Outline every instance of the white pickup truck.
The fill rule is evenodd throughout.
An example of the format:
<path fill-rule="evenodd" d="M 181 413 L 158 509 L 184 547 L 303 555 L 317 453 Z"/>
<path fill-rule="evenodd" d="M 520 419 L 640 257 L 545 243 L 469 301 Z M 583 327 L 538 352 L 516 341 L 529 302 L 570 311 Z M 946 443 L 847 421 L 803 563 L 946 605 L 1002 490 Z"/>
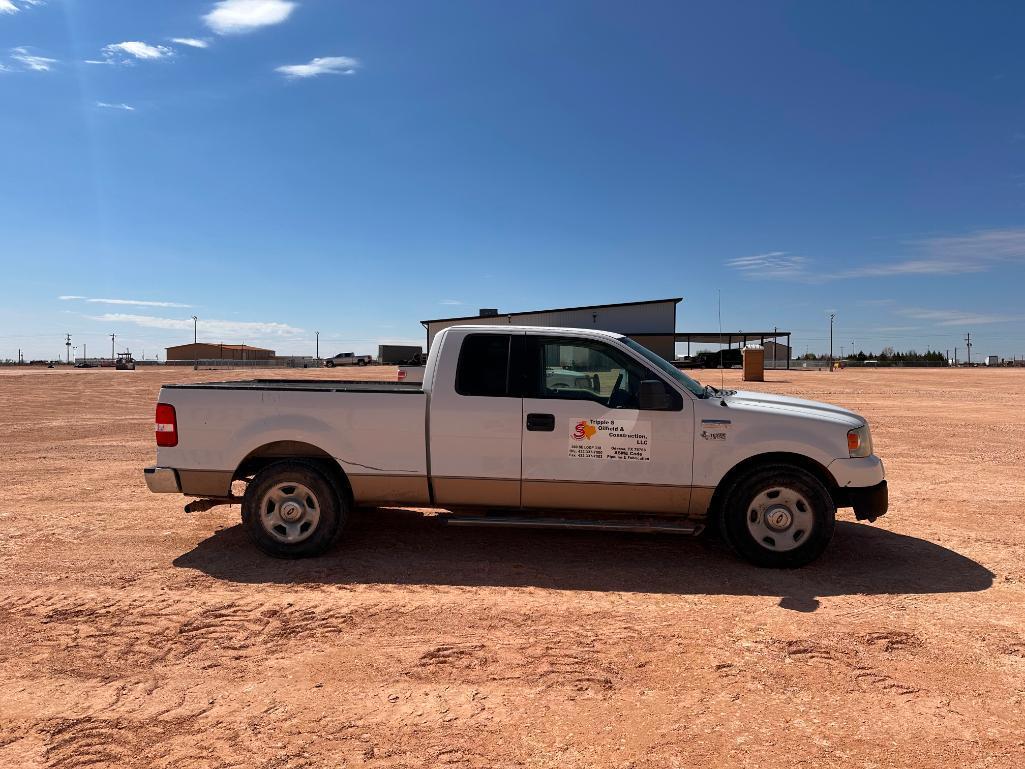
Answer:
<path fill-rule="evenodd" d="M 373 360 L 372 356 L 368 355 L 360 355 L 350 352 L 343 352 L 329 358 L 325 359 L 324 365 L 329 368 L 341 366 L 365 366 L 371 364 Z"/>
<path fill-rule="evenodd" d="M 144 470 L 150 490 L 205 498 L 186 505 L 186 511 L 204 510 L 218 504 L 241 503 L 243 525 L 258 547 L 276 557 L 299 557 L 324 553 L 336 540 L 353 508 L 392 505 L 442 508 L 449 524 L 575 528 L 697 533 L 712 521 L 738 554 L 761 566 L 792 567 L 806 564 L 823 552 L 833 533 L 837 507 L 853 507 L 856 518 L 871 521 L 888 510 L 887 485 L 864 418 L 837 406 L 764 393 L 720 390 L 698 383 L 652 352 L 620 334 L 589 330 L 527 327 L 463 326 L 443 330 L 433 343 L 422 384 L 280 380 L 201 383 L 163 386 L 156 410 L 157 465 Z M 232 484 L 246 481 L 244 496 L 233 495 Z"/>

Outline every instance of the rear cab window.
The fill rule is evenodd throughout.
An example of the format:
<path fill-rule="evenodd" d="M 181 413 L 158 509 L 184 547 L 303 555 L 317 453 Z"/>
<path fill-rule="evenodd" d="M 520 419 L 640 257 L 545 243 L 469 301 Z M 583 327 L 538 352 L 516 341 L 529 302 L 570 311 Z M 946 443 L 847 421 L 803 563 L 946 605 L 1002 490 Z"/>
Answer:
<path fill-rule="evenodd" d="M 511 334 L 469 334 L 463 340 L 458 359 L 455 382 L 455 390 L 460 396 L 492 397 L 510 397 Z"/>

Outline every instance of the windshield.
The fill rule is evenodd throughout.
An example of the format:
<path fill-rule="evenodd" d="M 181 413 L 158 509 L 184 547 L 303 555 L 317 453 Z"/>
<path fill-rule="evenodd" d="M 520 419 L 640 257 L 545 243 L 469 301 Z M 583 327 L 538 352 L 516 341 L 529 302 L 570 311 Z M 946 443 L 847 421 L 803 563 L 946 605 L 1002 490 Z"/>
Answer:
<path fill-rule="evenodd" d="M 659 370 L 673 379 L 695 395 L 699 397 L 707 397 L 704 387 L 696 381 L 685 374 L 660 356 L 629 338 L 621 336 L 620 341 L 639 354 Z"/>

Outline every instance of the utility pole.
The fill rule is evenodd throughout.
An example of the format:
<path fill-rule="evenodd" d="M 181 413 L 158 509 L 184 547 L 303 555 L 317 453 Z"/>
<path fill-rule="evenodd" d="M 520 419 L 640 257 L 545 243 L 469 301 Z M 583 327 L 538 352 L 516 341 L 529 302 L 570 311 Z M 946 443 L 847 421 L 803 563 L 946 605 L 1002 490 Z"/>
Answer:
<path fill-rule="evenodd" d="M 198 344 L 198 317 L 193 314 L 192 319 L 194 322 L 194 344 Z"/>
<path fill-rule="evenodd" d="M 193 314 L 192 319 L 194 323 L 194 370 L 198 370 L 198 317 Z"/>
<path fill-rule="evenodd" d="M 833 368 L 833 326 L 835 315 L 835 313 L 830 313 L 830 349 L 829 356 L 830 372 Z"/>
<path fill-rule="evenodd" d="M 66 343 L 65 341 L 66 351 L 67 363 L 70 364 L 71 335 L 68 332 L 66 335 Z"/>
<path fill-rule="evenodd" d="M 841 346 L 841 359 L 842 361 L 845 357 L 845 347 L 842 343 Z"/>
<path fill-rule="evenodd" d="M 114 332 L 110 335 L 111 337 L 112 346 L 111 348 L 112 352 L 111 356 L 111 360 L 114 361 L 116 357 L 115 352 L 115 338 L 116 336 Z"/>
<path fill-rule="evenodd" d="M 87 360 L 87 347 L 86 343 L 83 343 L 83 360 Z"/>
<path fill-rule="evenodd" d="M 316 358 L 319 362 L 320 357 L 319 354 L 319 331 L 315 331 L 316 339 Z"/>
<path fill-rule="evenodd" d="M 971 366 L 971 351 L 972 345 L 970 337 L 970 333 L 966 333 L 967 358 L 967 365 Z"/>

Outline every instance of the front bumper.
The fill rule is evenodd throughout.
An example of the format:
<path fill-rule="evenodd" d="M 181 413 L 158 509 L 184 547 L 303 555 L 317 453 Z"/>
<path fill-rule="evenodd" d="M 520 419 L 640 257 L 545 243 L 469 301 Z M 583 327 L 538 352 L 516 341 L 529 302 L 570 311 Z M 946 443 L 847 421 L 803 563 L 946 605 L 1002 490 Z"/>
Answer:
<path fill-rule="evenodd" d="M 855 487 L 860 488 L 874 486 L 885 479 L 885 470 L 882 462 L 875 454 L 867 457 L 845 458 L 836 459 L 829 463 L 827 468 L 833 477 L 837 486 L 842 489 Z"/>
<path fill-rule="evenodd" d="M 151 492 L 158 493 L 181 493 L 181 488 L 177 472 L 174 468 L 158 467 L 148 467 L 144 469 L 144 475 L 148 487 Z"/>
<path fill-rule="evenodd" d="M 846 489 L 847 498 L 854 510 L 857 519 L 872 521 L 886 513 L 888 509 L 888 491 L 887 482 L 884 480 L 872 487 Z"/>

